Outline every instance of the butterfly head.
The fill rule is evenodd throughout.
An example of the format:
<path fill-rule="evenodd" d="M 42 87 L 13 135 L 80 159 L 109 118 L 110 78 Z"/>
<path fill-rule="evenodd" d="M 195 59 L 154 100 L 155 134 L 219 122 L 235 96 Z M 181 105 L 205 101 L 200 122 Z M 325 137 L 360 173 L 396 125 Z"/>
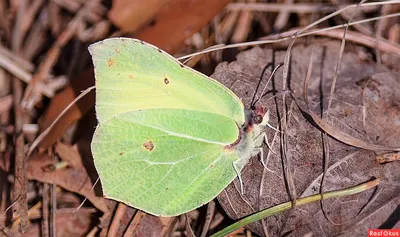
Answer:
<path fill-rule="evenodd" d="M 269 112 L 268 108 L 261 106 L 259 106 L 259 107 L 251 109 L 250 112 L 249 120 L 248 121 L 250 126 L 254 125 L 265 126 L 266 126 L 269 120 Z"/>
<path fill-rule="evenodd" d="M 268 108 L 261 106 L 257 108 L 256 107 L 255 114 L 255 124 L 258 124 L 262 126 L 266 126 L 269 120 L 269 112 Z"/>

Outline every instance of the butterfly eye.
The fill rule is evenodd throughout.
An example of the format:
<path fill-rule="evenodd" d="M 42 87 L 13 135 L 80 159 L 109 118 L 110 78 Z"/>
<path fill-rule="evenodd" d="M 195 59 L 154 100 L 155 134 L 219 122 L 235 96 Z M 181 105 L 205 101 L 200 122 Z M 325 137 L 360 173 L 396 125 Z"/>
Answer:
<path fill-rule="evenodd" d="M 260 115 L 257 115 L 255 118 L 255 123 L 258 124 L 262 123 L 263 119 L 264 118 Z"/>

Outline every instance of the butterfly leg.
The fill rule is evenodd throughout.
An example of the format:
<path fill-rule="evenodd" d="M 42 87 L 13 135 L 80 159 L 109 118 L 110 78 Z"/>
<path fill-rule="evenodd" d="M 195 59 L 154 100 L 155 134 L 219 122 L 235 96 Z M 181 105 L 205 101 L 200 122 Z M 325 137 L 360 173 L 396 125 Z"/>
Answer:
<path fill-rule="evenodd" d="M 262 164 L 265 169 L 268 169 L 264 161 L 264 153 L 263 148 L 257 148 L 260 156 L 260 160 Z"/>
<path fill-rule="evenodd" d="M 260 146 L 255 148 L 255 152 L 260 155 L 260 160 L 264 168 L 268 170 L 269 171 L 273 172 L 273 171 L 269 169 L 264 161 L 264 151 L 261 145 L 264 141 L 266 143 L 268 148 L 271 152 L 275 154 L 276 153 L 272 150 L 272 146 L 269 145 L 267 135 L 265 132 L 262 132 L 257 139 L 257 143 Z M 268 164 L 268 160 L 267 158 L 267 162 Z"/>
<path fill-rule="evenodd" d="M 261 132 L 263 133 L 260 133 L 256 139 L 256 146 L 260 148 L 264 141 L 270 151 L 275 154 L 276 154 L 272 149 L 272 147 L 268 142 L 267 134 L 265 132 Z"/>
<path fill-rule="evenodd" d="M 266 127 L 267 126 L 277 132 L 281 133 L 281 131 L 276 128 L 275 128 L 271 125 L 268 123 L 266 123 Z"/>
<path fill-rule="evenodd" d="M 240 159 L 233 161 L 233 166 L 237 174 L 240 184 L 241 194 L 243 195 L 244 193 L 243 184 L 240 172 L 243 166 L 243 161 Z"/>
<path fill-rule="evenodd" d="M 268 157 L 269 158 L 267 155 L 267 160 L 265 163 L 264 160 L 264 152 L 262 148 L 256 148 L 259 149 L 260 160 L 262 164 L 265 169 L 271 172 L 275 172 L 273 171 L 267 167 L 266 163 L 268 163 Z"/>

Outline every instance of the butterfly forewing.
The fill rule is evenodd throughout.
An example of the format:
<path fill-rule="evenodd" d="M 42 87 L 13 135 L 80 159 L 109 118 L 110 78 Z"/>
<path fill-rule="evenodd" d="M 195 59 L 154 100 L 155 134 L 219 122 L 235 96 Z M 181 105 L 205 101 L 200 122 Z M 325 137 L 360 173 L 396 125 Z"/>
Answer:
<path fill-rule="evenodd" d="M 114 38 L 95 43 L 89 47 L 95 67 L 96 87 L 96 110 L 99 122 L 103 122 L 118 114 L 135 110 L 157 108 L 179 108 L 220 114 L 233 119 L 241 126 L 244 122 L 243 104 L 235 94 L 218 82 L 199 73 L 183 65 L 163 51 L 149 44 L 134 39 Z"/>

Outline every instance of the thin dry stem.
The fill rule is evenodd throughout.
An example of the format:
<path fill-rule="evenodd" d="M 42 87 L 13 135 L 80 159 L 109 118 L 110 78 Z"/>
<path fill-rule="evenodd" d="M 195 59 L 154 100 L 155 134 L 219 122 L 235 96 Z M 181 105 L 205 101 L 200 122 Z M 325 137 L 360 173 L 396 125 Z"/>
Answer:
<path fill-rule="evenodd" d="M 107 236 L 112 237 L 117 236 L 118 230 L 120 227 L 121 221 L 127 209 L 127 207 L 124 203 L 120 202 L 121 203 L 118 203 L 117 209 L 111 223 L 108 231 Z"/>
<path fill-rule="evenodd" d="M 128 237 L 133 236 L 133 235 L 137 228 L 139 224 L 142 219 L 142 218 L 147 214 L 143 212 L 139 210 L 138 210 L 132 220 L 125 233 L 124 232 L 124 237 Z"/>

